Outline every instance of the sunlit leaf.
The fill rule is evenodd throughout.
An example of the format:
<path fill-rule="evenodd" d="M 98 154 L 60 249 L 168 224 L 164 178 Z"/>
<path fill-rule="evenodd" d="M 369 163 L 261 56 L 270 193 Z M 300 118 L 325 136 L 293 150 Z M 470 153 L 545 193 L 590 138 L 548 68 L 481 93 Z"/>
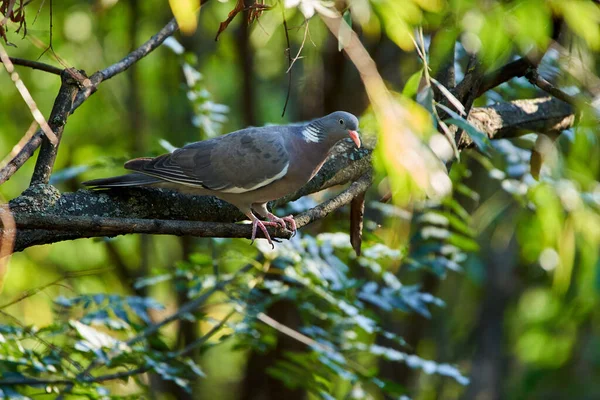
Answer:
<path fill-rule="evenodd" d="M 402 93 L 405 97 L 412 98 L 417 94 L 419 85 L 423 74 L 423 69 L 419 69 L 419 70 L 409 77 L 404 86 Z"/>
<path fill-rule="evenodd" d="M 197 12 L 200 6 L 200 0 L 169 0 L 169 4 L 182 32 L 189 35 L 195 32 L 197 25 Z"/>

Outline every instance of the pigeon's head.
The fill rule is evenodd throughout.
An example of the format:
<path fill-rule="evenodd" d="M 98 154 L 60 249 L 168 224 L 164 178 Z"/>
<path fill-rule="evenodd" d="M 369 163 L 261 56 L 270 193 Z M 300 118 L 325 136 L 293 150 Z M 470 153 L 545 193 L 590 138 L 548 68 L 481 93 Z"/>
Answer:
<path fill-rule="evenodd" d="M 332 145 L 343 139 L 350 137 L 357 147 L 361 147 L 361 142 L 357 131 L 359 123 L 357 117 L 350 113 L 342 111 L 338 111 L 311 122 L 303 131 L 304 138 L 308 141 L 318 142 L 322 141 Z"/>

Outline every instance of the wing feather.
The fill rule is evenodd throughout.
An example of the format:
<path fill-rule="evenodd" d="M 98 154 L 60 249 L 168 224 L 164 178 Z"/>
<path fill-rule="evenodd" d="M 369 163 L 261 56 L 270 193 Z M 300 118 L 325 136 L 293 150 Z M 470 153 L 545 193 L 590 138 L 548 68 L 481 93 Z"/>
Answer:
<path fill-rule="evenodd" d="M 124 167 L 155 177 L 183 185 L 200 187 L 227 193 L 242 193 L 258 189 L 284 177 L 289 167 L 289 157 L 285 144 L 284 136 L 287 132 L 285 127 L 271 127 L 267 128 L 249 128 L 216 138 L 190 144 L 173 152 L 151 159 L 138 159 L 128 162 Z"/>

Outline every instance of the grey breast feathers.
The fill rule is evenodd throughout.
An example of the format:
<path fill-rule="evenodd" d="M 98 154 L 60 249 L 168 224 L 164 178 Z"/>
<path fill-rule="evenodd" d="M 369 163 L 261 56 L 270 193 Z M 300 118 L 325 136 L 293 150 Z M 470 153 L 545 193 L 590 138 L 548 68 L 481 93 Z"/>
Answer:
<path fill-rule="evenodd" d="M 263 187 L 285 176 L 289 165 L 289 157 L 286 149 L 284 130 L 273 127 L 249 128 L 216 138 L 190 144 L 171 153 L 154 158 L 142 158 L 129 161 L 124 167 L 171 182 L 189 186 L 194 186 L 227 193 L 242 193 Z"/>

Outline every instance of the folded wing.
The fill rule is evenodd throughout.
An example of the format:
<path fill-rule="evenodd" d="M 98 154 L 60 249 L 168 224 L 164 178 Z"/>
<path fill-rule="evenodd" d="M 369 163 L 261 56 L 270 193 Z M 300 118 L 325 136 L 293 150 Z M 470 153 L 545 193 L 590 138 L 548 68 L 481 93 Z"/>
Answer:
<path fill-rule="evenodd" d="M 129 161 L 124 167 L 133 170 L 174 183 L 228 193 L 241 193 L 258 189 L 284 177 L 289 167 L 289 157 L 285 146 L 283 131 L 261 128 L 249 128 L 220 137 L 190 144 L 171 153 L 154 158 L 142 158 Z"/>

